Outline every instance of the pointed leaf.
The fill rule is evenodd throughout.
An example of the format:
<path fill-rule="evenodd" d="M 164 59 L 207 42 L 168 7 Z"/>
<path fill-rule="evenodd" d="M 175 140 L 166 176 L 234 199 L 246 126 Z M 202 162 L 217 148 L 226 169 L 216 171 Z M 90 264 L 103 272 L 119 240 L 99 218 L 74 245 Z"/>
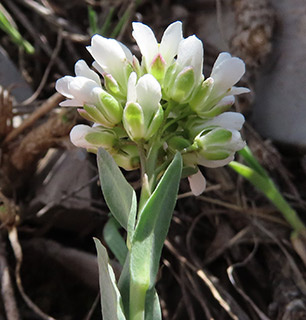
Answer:
<path fill-rule="evenodd" d="M 106 242 L 108 246 L 111 250 L 112 252 L 118 260 L 122 267 L 126 259 L 126 257 L 128 250 L 124 240 L 118 230 L 120 227 L 119 223 L 112 216 L 105 225 L 103 231 L 103 235 Z"/>
<path fill-rule="evenodd" d="M 106 202 L 112 214 L 126 231 L 127 228 L 129 215 L 134 202 L 136 198 L 135 196 L 135 192 L 131 186 L 127 181 L 116 163 L 113 159 L 111 155 L 104 149 L 98 149 L 97 159 L 100 179 L 102 191 Z"/>
<path fill-rule="evenodd" d="M 120 293 L 117 287 L 114 273 L 112 268 L 108 262 L 109 260 L 108 255 L 106 250 L 99 240 L 95 238 L 94 240 L 96 247 L 98 255 L 99 279 L 100 289 L 101 303 L 103 320 L 126 320 L 123 311 Z"/>
<path fill-rule="evenodd" d="M 157 273 L 162 249 L 169 227 L 176 201 L 182 169 L 182 160 L 181 156 L 178 152 L 169 166 L 156 188 L 142 210 L 133 238 L 133 244 L 131 250 L 131 259 L 130 264 L 131 280 L 141 286 L 148 286 L 147 289 L 153 287 Z"/>
<path fill-rule="evenodd" d="M 128 252 L 125 263 L 124 264 L 118 283 L 118 287 L 121 294 L 122 300 L 123 305 L 125 313 L 127 316 L 129 313 L 129 309 L 130 289 L 130 275 L 129 271 L 130 265 L 130 252 Z"/>
<path fill-rule="evenodd" d="M 145 317 L 145 320 L 162 320 L 162 316 L 161 311 L 159 299 L 158 295 L 154 287 L 153 289 L 148 290 L 146 297 Z"/>

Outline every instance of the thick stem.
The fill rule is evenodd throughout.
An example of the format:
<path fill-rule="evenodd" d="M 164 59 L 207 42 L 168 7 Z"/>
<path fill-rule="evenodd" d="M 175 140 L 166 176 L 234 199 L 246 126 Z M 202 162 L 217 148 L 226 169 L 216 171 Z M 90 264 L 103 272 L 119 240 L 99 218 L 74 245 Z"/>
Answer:
<path fill-rule="evenodd" d="M 136 283 L 131 279 L 130 292 L 130 315 L 129 319 L 132 320 L 144 320 L 145 314 L 145 307 L 146 293 L 148 288 L 147 284 L 146 286 Z"/>

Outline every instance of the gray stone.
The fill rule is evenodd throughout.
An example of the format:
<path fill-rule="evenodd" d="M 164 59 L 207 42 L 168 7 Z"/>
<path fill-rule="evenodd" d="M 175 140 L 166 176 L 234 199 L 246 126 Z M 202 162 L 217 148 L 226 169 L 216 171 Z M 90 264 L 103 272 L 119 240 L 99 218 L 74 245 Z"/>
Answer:
<path fill-rule="evenodd" d="M 12 88 L 11 92 L 13 97 L 15 98 L 17 102 L 21 102 L 25 100 L 31 96 L 33 92 L 31 88 L 28 84 L 24 79 L 16 67 L 10 59 L 4 49 L 0 45 L 0 84 L 4 89 L 8 89 Z"/>

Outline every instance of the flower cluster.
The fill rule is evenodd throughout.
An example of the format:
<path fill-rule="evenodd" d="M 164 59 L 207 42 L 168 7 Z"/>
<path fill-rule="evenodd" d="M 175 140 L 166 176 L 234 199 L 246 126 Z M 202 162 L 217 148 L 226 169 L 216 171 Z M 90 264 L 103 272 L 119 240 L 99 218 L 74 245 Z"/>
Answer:
<path fill-rule="evenodd" d="M 210 167 L 222 166 L 233 160 L 235 152 L 243 148 L 245 144 L 239 132 L 244 122 L 244 118 L 240 113 L 228 112 L 235 100 L 235 95 L 249 92 L 249 89 L 235 86 L 245 72 L 245 66 L 242 60 L 224 52 L 219 55 L 208 78 L 203 76 L 203 44 L 195 35 L 183 38 L 182 25 L 179 21 L 171 24 L 165 31 L 159 44 L 156 39 L 152 30 L 147 26 L 138 22 L 133 23 L 133 34 L 142 56 L 140 61 L 120 42 L 97 35 L 93 36 L 88 50 L 94 59 L 93 67 L 98 71 L 92 71 L 82 59 L 75 64 L 75 77 L 65 76 L 57 81 L 56 89 L 68 99 L 60 104 L 66 106 L 77 106 L 81 116 L 93 123 L 92 127 L 85 125 L 76 125 L 71 132 L 71 141 L 77 146 L 86 148 L 95 153 L 99 147 L 103 147 L 111 153 L 118 165 L 127 170 L 137 169 L 140 165 L 139 148 L 140 143 L 149 156 L 153 147 L 159 146 L 157 154 L 157 166 L 171 160 L 177 151 L 182 153 L 186 172 L 196 173 L 199 165 Z M 189 181 L 201 179 L 198 173 Z M 104 77 L 102 83 L 98 72 Z M 201 192 L 194 189 L 195 194 Z"/>

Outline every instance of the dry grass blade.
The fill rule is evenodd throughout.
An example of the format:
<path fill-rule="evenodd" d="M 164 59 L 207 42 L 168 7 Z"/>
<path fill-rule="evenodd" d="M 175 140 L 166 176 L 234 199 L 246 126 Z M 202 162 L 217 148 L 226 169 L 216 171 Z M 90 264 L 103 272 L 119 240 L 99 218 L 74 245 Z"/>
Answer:
<path fill-rule="evenodd" d="M 19 320 L 20 316 L 19 312 L 15 298 L 10 276 L 9 271 L 9 266 L 6 257 L 5 243 L 0 232 L 0 281 L 1 293 L 7 320 Z"/>
<path fill-rule="evenodd" d="M 15 271 L 16 283 L 19 291 L 22 297 L 29 307 L 30 308 L 38 315 L 43 319 L 46 320 L 55 320 L 54 318 L 48 315 L 41 310 L 29 297 L 25 292 L 22 283 L 21 279 L 20 272 L 21 267 L 23 258 L 22 254 L 22 250 L 18 239 L 17 229 L 18 228 L 14 227 L 9 230 L 9 238 L 16 260 L 16 267 Z"/>
<path fill-rule="evenodd" d="M 53 95 L 48 99 L 34 112 L 25 120 L 23 121 L 21 125 L 10 132 L 6 137 L 4 141 L 4 145 L 13 140 L 20 134 L 29 127 L 33 125 L 37 120 L 49 112 L 53 109 L 58 106 L 58 103 L 62 101 L 64 97 L 58 93 L 56 93 Z"/>
<path fill-rule="evenodd" d="M 203 281 L 209 289 L 214 297 L 219 303 L 221 306 L 233 320 L 239 320 L 239 317 L 235 314 L 234 313 L 231 307 L 227 301 L 223 298 L 218 290 L 212 281 L 206 274 L 203 269 L 199 269 L 188 261 L 186 258 L 179 254 L 179 253 L 174 247 L 168 240 L 166 240 L 165 245 L 179 260 L 182 263 L 188 267 L 197 274 L 199 278 L 203 280 Z"/>
<path fill-rule="evenodd" d="M 250 304 L 257 314 L 260 319 L 261 320 L 270 320 L 257 306 L 247 294 L 240 287 L 237 280 L 235 279 L 234 274 L 235 269 L 246 265 L 254 256 L 258 248 L 258 244 L 256 241 L 253 250 L 245 260 L 241 262 L 233 264 L 227 268 L 227 273 L 230 280 L 232 284 L 244 299 Z"/>

